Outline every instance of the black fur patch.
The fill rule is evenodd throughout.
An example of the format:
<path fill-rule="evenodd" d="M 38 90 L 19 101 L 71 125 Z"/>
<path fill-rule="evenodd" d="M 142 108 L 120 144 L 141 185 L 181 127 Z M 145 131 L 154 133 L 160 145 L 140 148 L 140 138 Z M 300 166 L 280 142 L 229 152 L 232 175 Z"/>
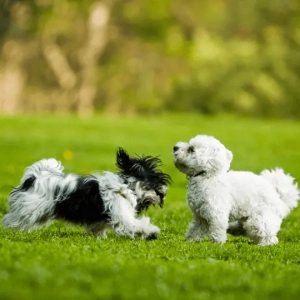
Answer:
<path fill-rule="evenodd" d="M 110 218 L 104 207 L 103 201 L 100 194 L 99 188 L 99 184 L 95 177 L 91 175 L 78 177 L 76 189 L 72 193 L 66 194 L 62 191 L 60 198 L 57 203 L 55 207 L 55 215 L 59 218 L 71 222 L 83 225 L 85 224 L 87 225 L 103 221 L 106 221 Z"/>
<path fill-rule="evenodd" d="M 24 192 L 28 191 L 31 187 L 33 187 L 36 180 L 36 177 L 34 176 L 30 176 L 32 177 L 27 178 L 21 185 L 13 189 L 14 190 L 10 193 L 11 195 L 18 192 Z"/>
<path fill-rule="evenodd" d="M 167 185 L 172 182 L 171 177 L 167 174 L 157 169 L 158 167 L 162 165 L 161 159 L 157 157 L 149 156 L 142 156 L 130 157 L 126 151 L 122 148 L 119 148 L 117 152 L 117 165 L 121 173 L 126 176 L 131 176 L 136 178 L 140 181 L 145 182 L 149 184 L 154 188 L 163 185 Z"/>
<path fill-rule="evenodd" d="M 156 194 L 160 197 L 161 202 L 160 207 L 164 206 L 163 205 L 163 200 L 165 195 L 157 190 L 155 190 Z"/>
<path fill-rule="evenodd" d="M 138 198 L 137 204 L 135 208 L 136 211 L 138 215 L 142 213 L 143 211 L 147 211 L 149 207 L 151 204 L 151 202 L 149 201 L 145 201 L 141 202 Z"/>

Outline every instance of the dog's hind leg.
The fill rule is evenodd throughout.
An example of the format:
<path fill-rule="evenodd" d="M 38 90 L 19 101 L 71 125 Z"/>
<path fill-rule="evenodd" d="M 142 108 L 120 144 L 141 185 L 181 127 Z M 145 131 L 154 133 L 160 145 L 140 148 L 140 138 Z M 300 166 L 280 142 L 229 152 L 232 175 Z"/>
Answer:
<path fill-rule="evenodd" d="M 106 222 L 100 222 L 93 224 L 89 225 L 85 225 L 85 230 L 86 228 L 87 233 L 92 234 L 94 237 L 99 238 L 105 239 L 107 237 L 106 234 L 107 225 Z"/>
<path fill-rule="evenodd" d="M 185 235 L 186 240 L 200 241 L 202 240 L 207 236 L 208 232 L 208 225 L 207 220 L 206 220 L 203 218 L 194 214 L 194 218 L 192 222 L 189 224 L 187 234 L 186 232 L 186 237 Z"/>
<path fill-rule="evenodd" d="M 275 214 L 271 212 L 264 212 L 263 215 L 258 215 L 251 217 L 245 222 L 243 227 L 246 231 L 246 235 L 253 239 L 256 244 L 263 246 L 273 245 L 278 243 L 277 233 L 278 233 L 282 221 L 280 217 Z"/>

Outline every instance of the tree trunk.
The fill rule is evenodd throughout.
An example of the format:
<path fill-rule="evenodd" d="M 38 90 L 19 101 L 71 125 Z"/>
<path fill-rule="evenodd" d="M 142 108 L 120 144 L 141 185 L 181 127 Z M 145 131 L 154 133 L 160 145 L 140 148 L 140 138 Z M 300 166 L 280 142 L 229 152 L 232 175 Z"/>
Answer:
<path fill-rule="evenodd" d="M 99 57 L 104 49 L 107 43 L 107 27 L 110 15 L 110 10 L 108 6 L 101 2 L 96 2 L 92 8 L 88 22 L 88 36 L 86 45 L 82 52 L 81 62 L 82 68 L 82 81 L 81 85 L 79 89 L 78 98 L 78 108 L 77 106 L 78 114 L 82 117 L 88 117 L 92 115 L 94 111 L 94 104 L 97 90 L 96 81 L 96 67 L 97 61 Z"/>

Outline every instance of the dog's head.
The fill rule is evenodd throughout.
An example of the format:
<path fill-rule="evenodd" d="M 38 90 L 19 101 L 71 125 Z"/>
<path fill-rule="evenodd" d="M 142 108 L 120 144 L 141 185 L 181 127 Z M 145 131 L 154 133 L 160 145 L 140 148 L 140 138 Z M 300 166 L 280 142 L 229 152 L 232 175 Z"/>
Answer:
<path fill-rule="evenodd" d="M 223 144 L 212 136 L 202 135 L 198 135 L 190 140 L 188 143 L 184 142 L 179 142 L 174 146 L 173 150 L 174 162 L 176 167 L 183 173 L 189 176 L 193 177 L 193 176 L 209 174 L 212 175 L 217 173 L 221 171 L 228 171 L 233 157 L 232 152 L 227 149 Z"/>
<path fill-rule="evenodd" d="M 137 156 L 131 157 L 123 148 L 119 148 L 117 152 L 117 165 L 119 169 L 120 175 L 128 185 L 135 193 L 137 197 L 137 205 L 136 209 L 138 213 L 152 205 L 158 205 L 162 207 L 164 203 L 164 199 L 166 195 L 168 185 L 171 183 L 171 177 L 157 168 L 163 164 L 158 157 L 146 156 Z"/>

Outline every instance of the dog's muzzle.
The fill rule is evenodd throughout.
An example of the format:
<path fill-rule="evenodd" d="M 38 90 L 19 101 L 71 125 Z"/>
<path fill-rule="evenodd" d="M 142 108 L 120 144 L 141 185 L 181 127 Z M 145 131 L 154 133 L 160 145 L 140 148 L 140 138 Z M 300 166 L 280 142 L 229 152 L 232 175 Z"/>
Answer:
<path fill-rule="evenodd" d="M 179 149 L 179 147 L 175 145 L 173 148 L 173 153 L 177 152 Z"/>

